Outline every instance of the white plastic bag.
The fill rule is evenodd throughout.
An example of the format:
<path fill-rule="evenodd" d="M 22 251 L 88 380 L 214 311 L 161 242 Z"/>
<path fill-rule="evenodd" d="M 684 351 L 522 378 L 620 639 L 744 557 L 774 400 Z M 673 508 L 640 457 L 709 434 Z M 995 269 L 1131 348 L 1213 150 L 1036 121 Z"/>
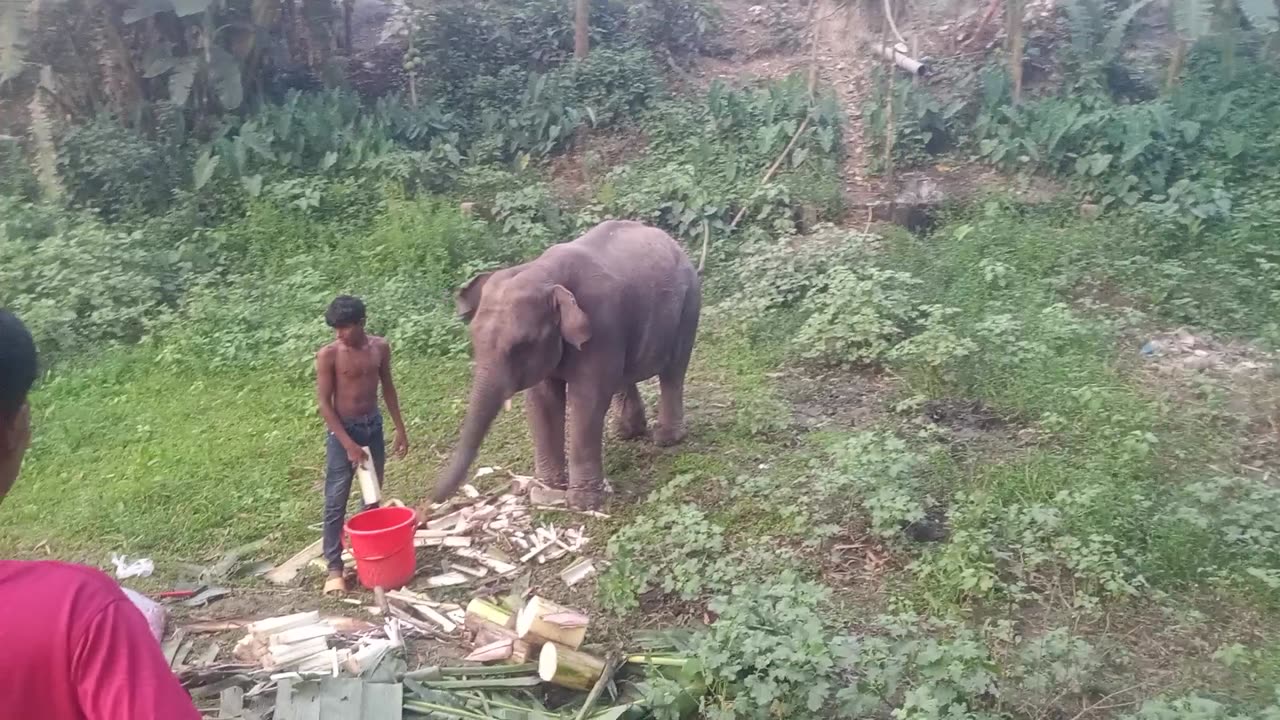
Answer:
<path fill-rule="evenodd" d="M 128 557 L 117 553 L 112 553 L 112 561 L 116 568 L 116 575 L 118 579 L 124 579 L 137 576 L 144 577 L 150 576 L 154 569 L 154 565 L 151 559 L 142 557 L 130 563 Z"/>
<path fill-rule="evenodd" d="M 149 627 L 157 642 L 162 641 L 167 619 L 167 612 L 166 608 L 147 597 L 130 589 L 121 587 L 122 591 L 138 609 L 147 621 Z"/>

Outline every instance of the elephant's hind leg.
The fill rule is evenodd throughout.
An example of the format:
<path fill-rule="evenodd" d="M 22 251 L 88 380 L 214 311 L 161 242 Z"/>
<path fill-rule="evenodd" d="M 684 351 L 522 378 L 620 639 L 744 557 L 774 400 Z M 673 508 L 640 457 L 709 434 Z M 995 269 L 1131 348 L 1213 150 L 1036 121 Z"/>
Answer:
<path fill-rule="evenodd" d="M 660 374 L 660 399 L 658 425 L 654 434 L 655 442 L 661 446 L 675 445 L 684 439 L 687 433 L 684 421 L 684 402 L 683 398 L 685 378 L 691 358 L 700 312 L 700 298 L 694 289 L 686 303 L 681 323 L 680 334 L 669 365 Z"/>
<path fill-rule="evenodd" d="M 623 440 L 630 440 L 642 437 L 646 434 L 647 424 L 644 404 L 637 387 L 633 382 L 624 386 L 623 390 L 614 395 L 612 407 L 613 416 L 613 426 L 617 437 Z"/>
<path fill-rule="evenodd" d="M 684 371 L 677 373 L 665 373 L 660 376 L 660 391 L 661 395 L 658 424 L 654 434 L 655 443 L 660 446 L 672 446 L 682 441 L 687 434 L 683 416 L 683 399 Z"/>

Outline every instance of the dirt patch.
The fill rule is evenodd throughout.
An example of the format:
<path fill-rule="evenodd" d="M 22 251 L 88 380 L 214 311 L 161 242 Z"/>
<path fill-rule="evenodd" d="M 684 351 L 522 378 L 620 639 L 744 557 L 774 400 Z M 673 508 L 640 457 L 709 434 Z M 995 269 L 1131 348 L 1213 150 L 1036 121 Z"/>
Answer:
<path fill-rule="evenodd" d="M 1021 423 L 1016 419 L 999 414 L 977 399 L 944 398 L 925 402 L 915 421 L 927 429 L 936 441 L 946 444 L 951 455 L 957 459 L 988 463 L 1000 460 L 1021 449 L 1036 443 L 1040 436 L 1036 430 Z"/>
<path fill-rule="evenodd" d="M 782 395 L 790 404 L 794 423 L 798 428 L 809 431 L 825 429 L 854 429 L 868 427 L 885 415 L 885 404 L 893 388 L 893 381 L 886 375 L 876 370 L 865 370 L 853 372 L 807 370 L 803 368 L 792 368 L 786 372 L 771 374 Z"/>
<path fill-rule="evenodd" d="M 1204 334 L 1196 335 L 1186 328 L 1179 328 L 1173 331 L 1153 334 L 1140 349 L 1140 353 L 1147 362 L 1148 367 L 1158 373 L 1176 375 L 1191 372 L 1205 372 L 1225 377 L 1251 377 L 1260 378 L 1274 373 L 1274 356 L 1248 343 L 1237 341 L 1221 341 Z"/>
<path fill-rule="evenodd" d="M 1140 343 L 1134 371 L 1140 381 L 1171 398 L 1187 412 L 1206 414 L 1230 428 L 1236 440 L 1233 456 L 1227 459 L 1234 466 L 1231 471 L 1252 473 L 1270 477 L 1280 473 L 1280 372 L 1275 355 L 1245 341 L 1219 339 L 1183 328 L 1141 336 L 1130 336 L 1130 346 Z"/>
<path fill-rule="evenodd" d="M 584 133 L 576 144 L 566 152 L 552 158 L 549 165 L 549 183 L 554 194 L 562 201 L 574 207 L 591 203 L 604 177 L 615 168 L 635 161 L 647 151 L 649 140 L 638 127 L 612 128 L 609 132 L 594 132 Z"/>
<path fill-rule="evenodd" d="M 1145 699 L 1165 695 L 1179 695 L 1194 689 L 1215 688 L 1227 696 L 1239 690 L 1240 675 L 1213 656 L 1216 651 L 1236 643 L 1251 647 L 1263 646 L 1277 629 L 1258 609 L 1220 596 L 1205 594 L 1178 598 L 1178 607 L 1147 598 L 1111 605 L 1106 611 L 1083 612 L 1073 608 L 1041 605 L 1023 606 L 1018 614 L 1018 633 L 1024 637 L 1038 637 L 1058 628 L 1071 627 L 1072 634 L 1089 642 L 1103 667 L 1089 679 L 1085 697 L 1061 717 L 1104 718 L 1130 712 Z M 992 608 L 996 617 L 1003 616 L 1004 610 Z"/>
<path fill-rule="evenodd" d="M 1064 193 L 1062 184 L 1047 178 L 1003 175 L 989 167 L 948 156 L 929 166 L 900 169 L 892 180 L 871 170 L 871 144 L 863 113 L 873 94 L 874 71 L 885 66 L 884 60 L 872 55 L 863 38 L 869 31 L 877 34 L 884 23 L 878 7 L 818 0 L 810 26 L 807 2 L 722 0 L 726 42 L 731 46 L 726 56 L 699 58 L 693 69 L 694 88 L 704 90 L 714 79 L 737 84 L 776 79 L 796 73 L 807 73 L 816 59 L 819 81 L 833 90 L 846 115 L 844 178 L 848 226 L 864 226 L 874 221 L 893 222 L 917 230 L 928 229 L 929 222 L 917 209 L 935 210 L 945 204 L 970 201 L 985 193 L 1007 194 L 1029 203 L 1046 202 Z M 947 15 L 922 7 L 895 19 L 914 47 L 910 52 L 946 70 L 916 81 L 945 96 L 956 77 L 975 71 L 1000 45 L 1003 23 L 997 17 L 987 24 L 981 36 L 966 44 L 960 40 L 975 33 L 984 7 Z M 1028 3 L 1028 33 L 1040 32 L 1046 42 L 1052 41 L 1052 5 L 1046 2 Z M 788 23 L 777 18 L 781 8 L 795 18 Z M 1038 76 L 1033 67 L 1028 82 Z"/>
<path fill-rule="evenodd" d="M 905 567 L 910 558 L 900 553 L 896 554 L 879 538 L 869 532 L 863 517 L 851 517 L 839 533 L 824 543 L 815 560 L 822 582 L 833 590 L 832 599 L 846 620 L 866 620 L 887 610 L 888 584 L 892 575 Z"/>

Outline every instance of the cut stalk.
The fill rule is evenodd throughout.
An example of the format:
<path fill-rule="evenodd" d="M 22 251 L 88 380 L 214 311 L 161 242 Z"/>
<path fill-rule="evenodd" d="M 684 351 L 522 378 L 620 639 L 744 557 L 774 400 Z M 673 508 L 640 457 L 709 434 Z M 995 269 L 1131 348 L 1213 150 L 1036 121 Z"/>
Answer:
<path fill-rule="evenodd" d="M 549 641 L 542 648 L 539 659 L 539 677 L 544 681 L 566 688 L 585 691 L 590 690 L 606 669 L 603 659 Z"/>
<path fill-rule="evenodd" d="M 519 638 L 534 643 L 553 641 L 572 649 L 577 649 L 584 640 L 589 620 L 585 615 L 539 596 L 533 596 L 517 616 L 515 630 Z"/>

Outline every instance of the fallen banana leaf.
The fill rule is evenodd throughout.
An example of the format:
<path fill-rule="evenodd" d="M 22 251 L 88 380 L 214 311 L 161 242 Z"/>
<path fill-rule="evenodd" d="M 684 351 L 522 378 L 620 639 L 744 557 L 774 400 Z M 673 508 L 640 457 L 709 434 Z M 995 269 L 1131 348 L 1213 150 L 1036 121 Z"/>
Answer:
<path fill-rule="evenodd" d="M 668 654 L 674 652 L 686 652 L 690 650 L 691 631 L 679 629 L 667 629 L 665 630 L 650 630 L 637 632 L 633 638 L 633 644 L 640 650 L 652 654 Z"/>
<path fill-rule="evenodd" d="M 426 667 L 407 672 L 402 675 L 402 679 L 424 682 L 434 681 L 446 677 L 485 677 L 515 675 L 521 675 L 537 671 L 537 663 L 526 663 L 514 665 L 437 667 L 433 666 Z"/>
<path fill-rule="evenodd" d="M 405 687 L 414 697 L 406 700 L 405 709 L 412 712 L 440 718 L 484 718 L 488 720 L 561 720 L 561 715 L 547 710 L 533 700 L 522 702 L 504 693 L 472 692 L 456 692 L 425 687 L 414 681 L 405 681 Z"/>
<path fill-rule="evenodd" d="M 498 666 L 468 666 L 446 667 L 439 668 L 439 674 L 443 676 L 489 676 L 518 675 L 537 671 L 538 663 L 526 663 L 525 664 Z"/>
<path fill-rule="evenodd" d="M 448 718 L 455 718 L 463 720 L 489 720 L 488 716 L 484 714 L 450 706 L 437 704 L 419 700 L 405 700 L 403 706 L 404 710 L 413 713 L 431 717 Z"/>
<path fill-rule="evenodd" d="M 648 665 L 668 667 L 677 667 L 684 668 L 688 663 L 691 658 L 669 655 L 653 655 L 638 654 L 626 656 L 626 662 L 630 664 Z"/>
<path fill-rule="evenodd" d="M 509 688 L 535 687 L 543 683 L 537 675 L 527 675 L 524 676 L 475 679 L 447 680 L 426 681 L 422 684 L 429 688 L 442 690 Z"/>
<path fill-rule="evenodd" d="M 266 544 L 266 538 L 249 543 L 233 549 L 224 555 L 220 560 L 204 569 L 199 578 L 205 582 L 224 581 L 230 577 L 235 569 L 240 565 L 242 557 L 258 550 Z"/>

